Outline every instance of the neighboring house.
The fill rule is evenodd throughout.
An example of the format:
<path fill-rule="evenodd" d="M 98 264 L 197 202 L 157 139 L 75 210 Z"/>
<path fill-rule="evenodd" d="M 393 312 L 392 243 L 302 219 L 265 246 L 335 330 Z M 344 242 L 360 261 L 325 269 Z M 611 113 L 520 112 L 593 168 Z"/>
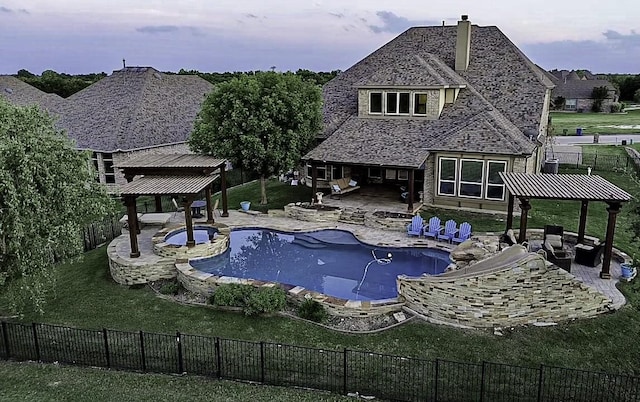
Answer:
<path fill-rule="evenodd" d="M 356 178 L 361 185 L 408 186 L 413 178 L 415 192 L 422 192 L 424 204 L 446 207 L 505 210 L 508 198 L 498 172 L 538 172 L 543 161 L 542 148 L 547 129 L 549 102 L 553 85 L 542 70 L 533 63 L 496 27 L 473 26 L 464 16 L 457 26 L 414 27 L 409 29 L 323 86 L 324 106 L 324 130 L 321 135 L 323 142 L 304 157 L 309 166 L 316 166 L 318 187 L 326 187 L 329 181 L 345 176 Z M 312 175 L 309 167 L 306 181 L 311 182 Z"/>
<path fill-rule="evenodd" d="M 602 103 L 602 112 L 611 112 L 611 104 L 618 101 L 618 94 L 616 89 L 608 80 L 600 79 L 588 71 L 584 71 L 581 77 L 576 71 L 560 70 L 551 70 L 548 75 L 553 82 L 555 86 L 552 92 L 552 100 L 556 100 L 560 97 L 564 98 L 564 103 L 560 105 L 556 105 L 556 108 L 563 110 L 572 111 L 591 112 L 594 100 L 592 97 L 593 89 L 599 87 L 606 87 L 608 90 L 608 96 Z"/>
<path fill-rule="evenodd" d="M 207 94 L 213 89 L 213 85 L 198 76 L 164 74 L 150 67 L 127 67 L 117 71 L 66 99 L 44 93 L 14 77 L 0 76 L 0 90 L 7 99 L 16 104 L 36 104 L 58 116 L 57 126 L 64 129 L 79 149 L 92 151 L 92 159 L 98 174 L 98 180 L 108 186 L 110 191 L 117 192 L 117 186 L 126 183 L 122 173 L 113 167 L 134 154 L 188 152 L 187 140 L 192 130 L 196 117 Z"/>

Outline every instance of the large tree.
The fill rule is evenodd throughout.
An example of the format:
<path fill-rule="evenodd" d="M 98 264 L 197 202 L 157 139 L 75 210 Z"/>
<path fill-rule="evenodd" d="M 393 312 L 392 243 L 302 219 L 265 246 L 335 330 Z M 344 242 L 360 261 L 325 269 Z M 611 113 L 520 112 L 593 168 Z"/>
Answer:
<path fill-rule="evenodd" d="M 82 225 L 112 212 L 115 205 L 106 193 L 105 189 L 96 182 L 88 153 L 77 151 L 66 135 L 55 128 L 53 119 L 45 112 L 36 107 L 15 107 L 0 98 L 0 292 L 10 296 L 5 299 L 11 301 L 11 310 L 18 311 L 29 307 L 42 312 L 47 292 L 53 289 L 55 263 L 80 254 L 83 246 L 81 235 Z"/>
<path fill-rule="evenodd" d="M 254 75 L 235 78 L 218 86 L 206 99 L 196 121 L 194 130 L 189 141 L 192 150 L 227 158 L 237 167 L 257 173 L 261 178 L 261 204 L 267 204 L 266 185 L 267 178 L 276 173 L 295 167 L 305 152 L 312 146 L 315 136 L 321 127 L 322 118 L 321 113 L 322 99 L 319 87 L 291 73 L 261 72 Z"/>

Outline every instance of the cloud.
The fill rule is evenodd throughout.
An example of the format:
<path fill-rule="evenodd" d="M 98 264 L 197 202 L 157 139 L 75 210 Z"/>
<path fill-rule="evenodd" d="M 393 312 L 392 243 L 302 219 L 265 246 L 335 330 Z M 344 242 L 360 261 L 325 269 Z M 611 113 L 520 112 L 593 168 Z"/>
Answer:
<path fill-rule="evenodd" d="M 0 12 L 8 13 L 12 13 L 14 11 L 4 6 L 0 6 Z"/>
<path fill-rule="evenodd" d="M 399 33 L 404 31 L 410 27 L 414 26 L 433 25 L 437 25 L 437 21 L 423 20 L 411 20 L 388 11 L 379 11 L 375 13 L 381 21 L 383 25 L 368 25 L 368 28 L 375 33 Z"/>
<path fill-rule="evenodd" d="M 328 14 L 337 18 L 341 18 L 340 19 L 344 18 L 344 14 L 340 13 L 329 12 Z"/>
<path fill-rule="evenodd" d="M 192 36 L 204 36 L 204 34 L 199 28 L 192 26 L 186 26 L 164 25 L 156 25 L 154 26 L 145 26 L 137 28 L 136 29 L 137 32 L 148 34 L 154 34 L 177 33 L 183 31 L 189 32 Z"/>
<path fill-rule="evenodd" d="M 629 51 L 640 51 L 640 35 L 633 31 L 628 34 L 624 34 L 613 30 L 608 30 L 602 33 L 604 41 L 588 40 L 582 40 L 574 41 L 570 40 L 542 43 L 524 44 L 520 46 L 527 55 L 535 62 L 547 69 L 559 68 L 576 69 L 584 68 L 596 73 L 631 73 L 637 71 L 637 63 L 634 59 L 629 57 Z"/>
<path fill-rule="evenodd" d="M 25 14 L 29 14 L 31 13 L 27 10 L 23 8 L 21 9 L 19 9 L 18 12 Z"/>
<path fill-rule="evenodd" d="M 248 13 L 244 14 L 245 17 L 253 19 L 257 19 L 260 18 L 256 15 L 251 13 Z"/>

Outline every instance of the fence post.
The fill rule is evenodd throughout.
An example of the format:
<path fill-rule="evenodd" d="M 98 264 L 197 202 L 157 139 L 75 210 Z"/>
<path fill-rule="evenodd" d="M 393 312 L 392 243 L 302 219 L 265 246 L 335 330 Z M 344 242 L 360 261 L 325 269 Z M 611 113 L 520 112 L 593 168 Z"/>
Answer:
<path fill-rule="evenodd" d="M 37 325 L 34 321 L 34 323 L 32 323 L 32 331 L 34 339 L 34 345 L 36 353 L 36 360 L 39 361 L 41 360 L 40 351 L 37 333 Z"/>
<path fill-rule="evenodd" d="M 143 331 L 141 331 L 139 332 L 140 342 L 141 358 L 142 366 L 142 370 L 145 371 L 146 371 L 146 360 L 145 353 L 144 336 Z"/>
<path fill-rule="evenodd" d="M 480 402 L 483 402 L 484 400 L 484 392 L 486 368 L 486 362 L 484 361 L 482 362 L 481 379 L 480 398 Z"/>
<path fill-rule="evenodd" d="M 261 374 L 261 378 L 260 382 L 264 384 L 265 382 L 265 369 L 264 350 L 264 342 L 260 341 L 260 360 Z"/>
<path fill-rule="evenodd" d="M 222 378 L 221 357 L 221 353 L 220 342 L 219 337 L 215 337 L 215 345 L 216 365 L 216 371 L 217 377 L 221 379 Z"/>
<path fill-rule="evenodd" d="M 594 164 L 593 169 L 596 170 L 597 164 L 597 159 L 598 155 L 597 152 L 594 156 Z"/>
<path fill-rule="evenodd" d="M 181 335 L 179 331 L 176 334 L 177 347 L 178 357 L 178 373 L 180 374 L 184 373 L 183 352 L 182 348 Z"/>
<path fill-rule="evenodd" d="M 538 402 L 542 401 L 543 381 L 543 369 L 544 367 L 541 363 L 539 371 L 538 388 L 537 400 Z"/>
<path fill-rule="evenodd" d="M 2 321 L 1 326 L 2 327 L 3 339 L 5 347 L 5 358 L 8 360 L 10 356 L 10 351 L 8 334 L 7 323 L 4 321 Z"/>
<path fill-rule="evenodd" d="M 110 361 L 110 356 L 108 340 L 108 333 L 106 328 L 103 328 L 102 333 L 103 331 L 103 339 L 105 351 L 106 365 L 107 368 L 111 368 Z"/>
<path fill-rule="evenodd" d="M 436 359 L 435 362 L 435 371 L 434 390 L 434 401 L 437 401 L 438 399 L 438 393 L 439 369 L 439 359 Z"/>
<path fill-rule="evenodd" d="M 343 355 L 343 394 L 347 396 L 347 348 L 344 348 Z"/>

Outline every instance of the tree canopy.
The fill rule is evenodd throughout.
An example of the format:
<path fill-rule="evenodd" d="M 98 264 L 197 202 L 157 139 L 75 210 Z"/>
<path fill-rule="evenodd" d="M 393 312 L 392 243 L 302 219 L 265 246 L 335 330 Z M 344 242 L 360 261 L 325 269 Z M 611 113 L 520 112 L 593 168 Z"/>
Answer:
<path fill-rule="evenodd" d="M 54 263 L 80 254 L 83 249 L 81 226 L 113 211 L 115 205 L 106 193 L 105 189 L 96 182 L 88 153 L 78 151 L 66 135 L 55 128 L 53 119 L 45 112 L 36 107 L 17 107 L 0 98 L 0 290 L 9 293 L 13 305 L 9 307 L 16 312 L 28 307 L 42 312 L 47 291 L 52 290 Z"/>
<path fill-rule="evenodd" d="M 251 76 L 245 75 L 219 85 L 206 99 L 196 121 L 189 143 L 192 150 L 227 158 L 237 167 L 257 173 L 261 178 L 262 204 L 267 204 L 266 189 L 266 180 L 269 176 L 294 167 L 313 144 L 315 136 L 321 127 L 322 121 L 321 109 L 322 103 L 321 93 L 318 86 L 291 73 L 262 72 Z"/>

